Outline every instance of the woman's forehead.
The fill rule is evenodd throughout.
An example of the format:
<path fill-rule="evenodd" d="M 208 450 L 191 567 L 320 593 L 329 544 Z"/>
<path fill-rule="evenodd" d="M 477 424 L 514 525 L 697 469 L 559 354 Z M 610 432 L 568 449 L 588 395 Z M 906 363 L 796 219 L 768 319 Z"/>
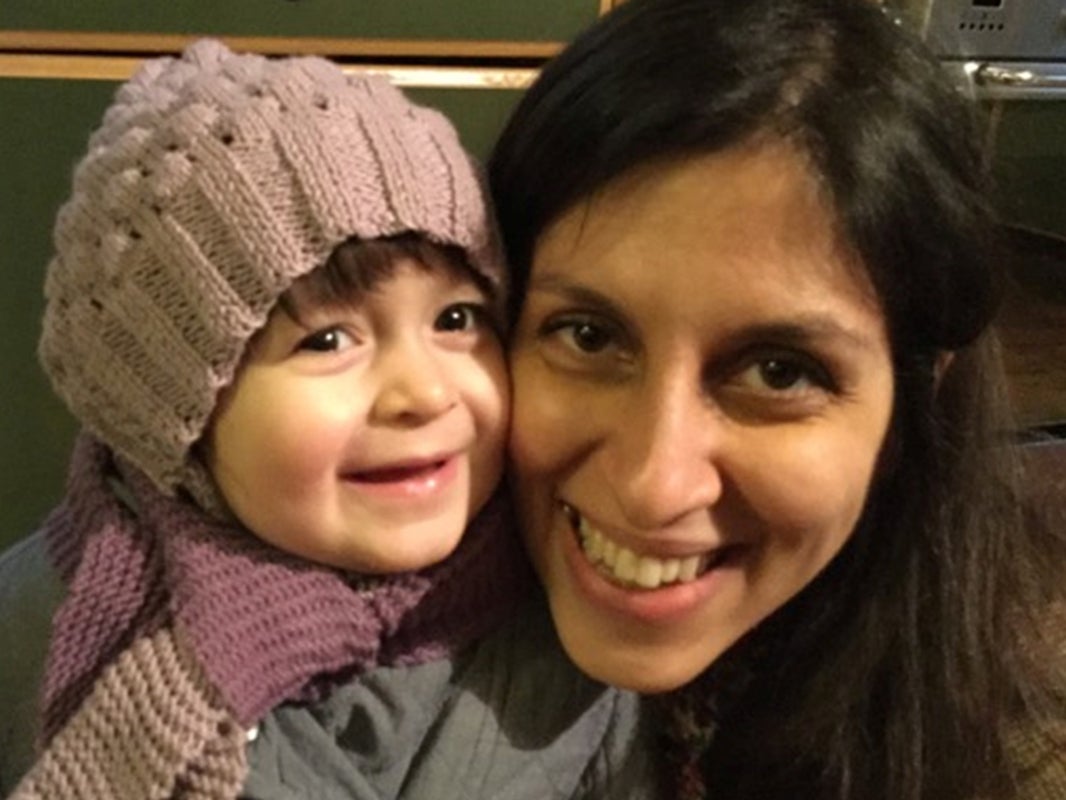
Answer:
<path fill-rule="evenodd" d="M 864 295 L 871 291 L 864 270 L 839 236 L 839 225 L 805 159 L 786 146 L 766 146 L 758 149 L 738 148 L 655 166 L 624 176 L 563 215 L 542 234 L 535 247 L 531 286 L 558 273 L 572 279 L 610 280 L 603 272 L 606 265 L 621 282 L 637 284 L 682 269 L 696 285 L 715 271 L 733 272 L 745 281 L 767 279 L 800 285 L 813 280 L 852 283 Z"/>

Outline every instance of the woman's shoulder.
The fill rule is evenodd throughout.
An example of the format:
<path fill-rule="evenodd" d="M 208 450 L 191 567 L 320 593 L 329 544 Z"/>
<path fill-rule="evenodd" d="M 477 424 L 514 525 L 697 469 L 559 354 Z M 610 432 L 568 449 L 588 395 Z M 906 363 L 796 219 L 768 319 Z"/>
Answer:
<path fill-rule="evenodd" d="M 52 617 L 63 597 L 64 585 L 49 561 L 42 532 L 38 532 L 18 542 L 0 555 L 0 654 L 0 708 L 5 710 L 0 725 L 0 794 L 5 795 L 32 761 L 38 691 L 47 653 Z"/>
<path fill-rule="evenodd" d="M 1012 796 L 1022 800 L 1059 800 L 1066 796 L 1066 719 L 1039 724 L 1027 724 L 1012 731 L 1009 744 L 1015 774 L 1016 788 Z"/>
<path fill-rule="evenodd" d="M 1012 727 L 1008 732 L 1008 745 L 1017 782 L 1017 790 L 1014 796 L 1022 800 L 1051 800 L 1066 797 L 1066 606 L 1060 603 L 1055 605 L 1043 615 L 1042 635 L 1044 647 L 1040 652 L 1048 654 L 1048 663 L 1041 665 L 1047 672 L 1054 697 L 1049 709 L 1038 719 L 1029 719 Z"/>

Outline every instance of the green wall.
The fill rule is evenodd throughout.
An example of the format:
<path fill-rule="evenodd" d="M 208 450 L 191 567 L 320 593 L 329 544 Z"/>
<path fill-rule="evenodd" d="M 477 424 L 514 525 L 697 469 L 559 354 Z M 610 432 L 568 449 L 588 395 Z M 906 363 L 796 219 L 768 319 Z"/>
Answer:
<path fill-rule="evenodd" d="M 512 0 L 227 0 L 218 3 L 201 0 L 24 0 L 4 0 L 0 5 L 0 29 L 136 32 L 258 36 L 350 37 L 556 41 L 565 40 L 597 17 L 599 0 L 539 0 L 535 3 Z"/>

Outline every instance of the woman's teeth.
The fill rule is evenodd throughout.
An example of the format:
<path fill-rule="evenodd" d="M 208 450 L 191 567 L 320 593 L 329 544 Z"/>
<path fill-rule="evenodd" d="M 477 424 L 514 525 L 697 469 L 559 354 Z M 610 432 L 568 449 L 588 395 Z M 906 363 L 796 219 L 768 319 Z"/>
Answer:
<path fill-rule="evenodd" d="M 579 517 L 576 527 L 581 548 L 591 563 L 597 566 L 599 571 L 614 582 L 624 586 L 654 589 L 667 584 L 691 582 L 706 571 L 709 561 L 708 555 L 695 555 L 683 558 L 659 558 L 645 555 L 641 556 L 609 539 L 590 525 L 583 517 Z"/>

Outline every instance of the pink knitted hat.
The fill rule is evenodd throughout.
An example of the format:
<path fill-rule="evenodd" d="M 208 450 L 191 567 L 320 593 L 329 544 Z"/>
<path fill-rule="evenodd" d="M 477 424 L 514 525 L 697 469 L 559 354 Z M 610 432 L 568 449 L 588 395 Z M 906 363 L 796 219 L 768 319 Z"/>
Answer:
<path fill-rule="evenodd" d="M 218 42 L 207 40 L 190 45 L 181 58 L 150 60 L 117 94 L 74 174 L 72 196 L 59 213 L 54 234 L 56 253 L 48 269 L 40 358 L 56 390 L 84 426 L 169 494 L 197 471 L 189 449 L 204 431 L 220 389 L 231 381 L 248 340 L 264 323 L 280 295 L 298 278 L 321 264 L 338 244 L 351 237 L 374 238 L 409 231 L 464 249 L 472 266 L 500 290 L 502 262 L 478 170 L 462 148 L 450 123 L 440 113 L 413 105 L 383 78 L 346 76 L 334 64 L 319 58 L 272 59 L 232 53 Z"/>

